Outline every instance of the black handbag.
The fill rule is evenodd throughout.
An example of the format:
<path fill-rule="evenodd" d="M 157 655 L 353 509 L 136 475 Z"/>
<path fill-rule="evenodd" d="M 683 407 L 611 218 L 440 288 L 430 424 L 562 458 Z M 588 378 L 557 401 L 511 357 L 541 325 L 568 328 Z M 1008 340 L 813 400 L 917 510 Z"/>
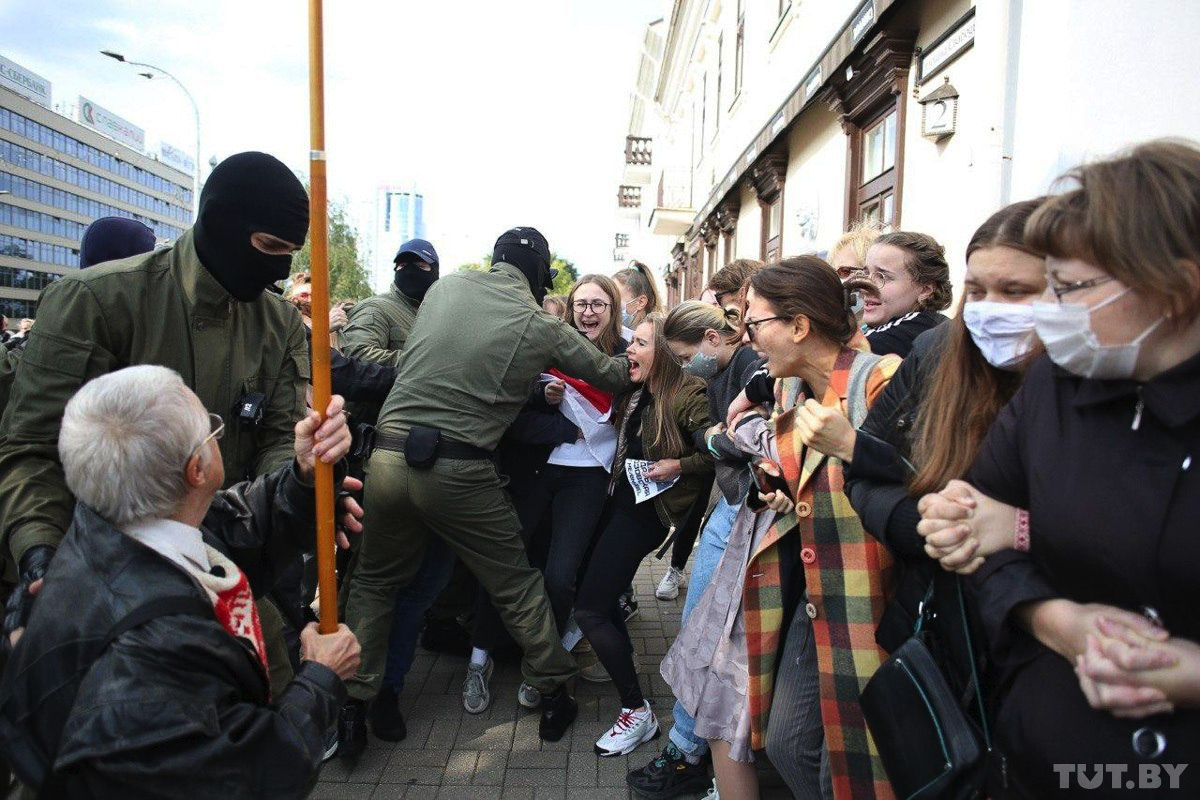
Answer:
<path fill-rule="evenodd" d="M 932 581 L 920 606 L 913 635 L 897 648 L 869 680 L 860 697 L 862 711 L 889 780 L 898 797 L 911 799 L 946 798 L 961 800 L 984 797 L 984 773 L 991 748 L 976 659 L 960 579 L 953 582 L 958 597 L 936 598 L 945 606 L 940 613 L 961 615 L 971 672 L 964 692 L 955 691 L 937 655 L 944 655 L 943 643 L 936 641 L 930 629 L 934 601 Z"/>

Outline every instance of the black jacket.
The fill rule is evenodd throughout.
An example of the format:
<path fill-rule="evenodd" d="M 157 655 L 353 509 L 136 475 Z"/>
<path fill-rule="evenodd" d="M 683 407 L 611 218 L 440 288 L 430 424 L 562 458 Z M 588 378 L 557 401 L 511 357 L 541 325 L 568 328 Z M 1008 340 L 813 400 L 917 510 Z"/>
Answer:
<path fill-rule="evenodd" d="M 25 634 L 12 654 L 0 687 L 0 706 L 7 721 L 29 731 L 45 753 L 57 752 L 56 766 L 71 797 L 293 798 L 306 796 L 316 782 L 323 753 L 323 738 L 346 695 L 341 680 L 324 665 L 306 662 L 281 696 L 268 702 L 268 679 L 250 644 L 229 634 L 214 617 L 195 614 L 155 618 L 125 633 L 96 657 L 97 644 L 118 621 L 150 599 L 193 595 L 208 602 L 203 590 L 181 569 L 151 549 L 126 536 L 81 504 L 48 572 Z M 270 588 L 280 570 L 313 544 L 313 490 L 301 484 L 293 468 L 285 468 L 217 494 L 202 527 L 205 542 L 233 560 L 245 573 L 257 597 Z"/>
<path fill-rule="evenodd" d="M 948 321 L 947 317 L 937 312 L 925 311 L 916 311 L 891 320 L 877 327 L 867 329 L 866 335 L 871 351 L 878 355 L 894 354 L 906 358 L 914 345 L 915 340 L 923 333 Z"/>
<path fill-rule="evenodd" d="M 943 352 L 949 327 L 937 326 L 918 337 L 889 384 L 876 401 L 859 431 L 852 462 L 847 466 L 845 490 L 865 527 L 901 559 L 924 558 L 923 540 L 915 530 L 920 518 L 916 508 L 917 500 L 909 496 L 906 484 L 910 471 L 911 439 L 915 417 L 926 390 L 926 385 Z"/>
<path fill-rule="evenodd" d="M 1200 797 L 1200 772 L 1193 766 L 1200 747 L 1200 709 L 1183 709 L 1138 720 L 1118 718 L 1088 707 L 1070 662 L 1040 644 L 1015 623 L 1011 611 L 1021 603 L 1052 597 L 1114 606 L 1133 611 L 1154 607 L 1170 634 L 1200 643 L 1196 590 L 1200 574 L 1200 355 L 1146 382 L 1089 380 L 1066 373 L 1044 356 L 1032 365 L 1021 388 L 993 425 L 967 480 L 990 497 L 1030 511 L 1031 550 L 1026 554 L 1008 550 L 989 558 L 974 577 L 997 665 L 1002 674 L 995 732 L 1000 751 L 1008 758 L 1009 781 L 1019 795 L 1039 798 L 1054 795 L 1059 784 L 1054 763 L 1125 764 L 1133 777 L 1147 760 L 1132 749 L 1133 734 L 1143 727 L 1162 734 L 1166 748 L 1156 762 L 1193 765 L 1182 774 L 1179 791 L 1169 791 L 1164 774 L 1161 796 Z M 1087 792 L 1088 796 L 1136 796 L 1123 790 Z M 994 788 L 992 797 L 1009 796 Z"/>

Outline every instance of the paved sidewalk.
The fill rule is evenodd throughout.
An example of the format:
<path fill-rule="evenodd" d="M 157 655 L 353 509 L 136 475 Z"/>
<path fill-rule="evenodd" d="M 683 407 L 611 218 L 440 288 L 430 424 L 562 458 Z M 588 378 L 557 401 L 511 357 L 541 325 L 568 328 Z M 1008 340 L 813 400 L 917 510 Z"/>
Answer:
<path fill-rule="evenodd" d="M 520 680 L 519 664 L 498 665 L 491 682 L 492 704 L 487 713 L 477 716 L 464 712 L 460 696 L 467 660 L 419 650 L 400 703 L 408 726 L 408 738 L 395 745 L 370 737 L 368 750 L 353 765 L 337 758 L 326 765 L 312 799 L 490 800 L 495 797 L 516 800 L 607 800 L 632 797 L 625 784 L 626 771 L 644 765 L 664 747 L 674 701 L 657 668 L 678 630 L 684 594 L 674 601 L 658 601 L 653 590 L 668 564 L 648 558 L 634 581 L 641 610 L 629 623 L 647 696 L 654 706 L 663 734 L 624 757 L 599 759 L 593 750 L 594 741 L 612 724 L 620 707 L 612 685 L 577 681 L 576 696 L 580 706 L 579 717 L 562 741 L 544 744 L 537 736 L 538 713 L 520 708 L 515 697 Z M 762 798 L 790 798 L 781 780 L 761 759 Z"/>

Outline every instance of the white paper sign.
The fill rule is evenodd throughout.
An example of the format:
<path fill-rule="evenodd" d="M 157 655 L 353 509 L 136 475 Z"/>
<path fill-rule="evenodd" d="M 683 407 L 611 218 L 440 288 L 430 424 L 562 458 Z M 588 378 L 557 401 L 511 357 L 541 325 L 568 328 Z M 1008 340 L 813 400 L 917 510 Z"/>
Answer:
<path fill-rule="evenodd" d="M 626 474 L 635 493 L 636 503 L 641 503 L 667 490 L 678 481 L 678 476 L 668 481 L 657 481 L 647 477 L 647 473 L 656 462 L 645 460 L 628 459 L 625 463 Z"/>

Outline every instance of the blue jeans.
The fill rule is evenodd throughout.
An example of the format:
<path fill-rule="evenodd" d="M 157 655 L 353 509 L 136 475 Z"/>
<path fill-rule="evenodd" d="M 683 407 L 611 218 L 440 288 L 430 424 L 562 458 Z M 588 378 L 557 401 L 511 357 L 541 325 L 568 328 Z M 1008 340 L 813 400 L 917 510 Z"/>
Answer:
<path fill-rule="evenodd" d="M 405 678 L 413 663 L 418 638 L 425 621 L 425 612 L 448 582 L 454 563 L 453 551 L 440 536 L 429 536 L 427 549 L 420 567 L 411 582 L 397 593 L 389 639 L 383 685 L 400 693 L 404 686 Z"/>
<path fill-rule="evenodd" d="M 686 624 L 687 619 L 707 587 L 727 547 L 732 527 L 741 505 L 729 505 L 722 495 L 717 502 L 701 535 L 694 553 L 694 561 L 682 615 L 682 624 Z M 678 701 L 674 704 L 673 713 L 674 722 L 669 735 L 670 740 L 683 754 L 700 757 L 708 751 L 708 742 L 694 734 L 695 721 Z"/>

